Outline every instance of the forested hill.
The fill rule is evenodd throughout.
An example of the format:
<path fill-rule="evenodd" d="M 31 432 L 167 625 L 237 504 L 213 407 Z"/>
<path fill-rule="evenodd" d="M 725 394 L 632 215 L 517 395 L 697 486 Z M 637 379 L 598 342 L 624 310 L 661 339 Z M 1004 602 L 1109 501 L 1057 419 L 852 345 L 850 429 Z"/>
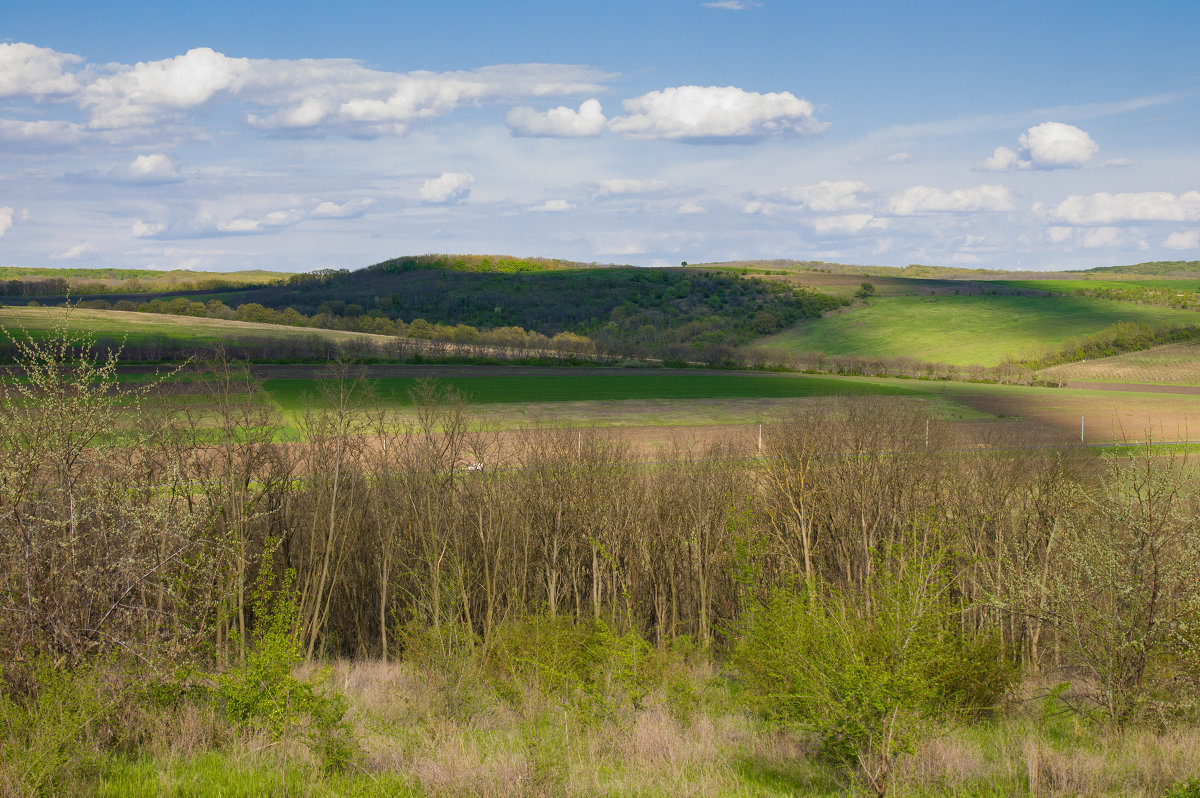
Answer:
<path fill-rule="evenodd" d="M 410 323 L 417 319 L 443 324 L 465 324 L 480 329 L 518 327 L 550 336 L 565 331 L 616 342 L 637 343 L 653 348 L 666 344 L 737 345 L 756 335 L 767 334 L 841 305 L 845 301 L 817 292 L 711 270 L 682 268 L 656 269 L 619 266 L 572 268 L 521 260 L 503 264 L 457 263 L 448 257 L 397 258 L 356 271 L 340 270 L 295 276 L 284 284 L 212 294 L 232 307 L 255 303 L 277 310 L 292 308 L 307 316 L 349 317 L 375 315 Z"/>

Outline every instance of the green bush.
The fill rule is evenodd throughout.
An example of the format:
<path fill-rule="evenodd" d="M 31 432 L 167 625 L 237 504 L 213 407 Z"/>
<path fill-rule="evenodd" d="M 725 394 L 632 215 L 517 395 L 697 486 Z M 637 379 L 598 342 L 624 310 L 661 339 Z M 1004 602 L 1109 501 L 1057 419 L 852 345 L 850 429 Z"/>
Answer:
<path fill-rule="evenodd" d="M 648 694 L 663 681 L 663 658 L 636 632 L 618 633 L 602 620 L 577 622 L 561 616 L 532 615 L 503 625 L 493 635 L 485 660 L 486 669 L 495 683 L 511 695 L 523 684 L 532 684 L 541 692 L 585 713 L 599 715 L 608 714 L 627 702 L 640 709 Z"/>
<path fill-rule="evenodd" d="M 288 571 L 278 592 L 270 591 L 271 576 L 265 567 L 259 579 L 253 603 L 256 626 L 246 654 L 244 666 L 232 668 L 216 678 L 225 711 L 231 721 L 242 727 L 262 727 L 278 740 L 297 730 L 328 769 L 336 770 L 348 765 L 355 754 L 349 728 L 342 720 L 349 705 L 342 695 L 327 692 L 322 686 L 326 673 L 318 671 L 301 680 L 292 674 L 302 658 L 300 641 L 296 633 L 298 612 L 297 597 L 291 586 L 293 574 Z"/>
<path fill-rule="evenodd" d="M 1015 678 L 1016 670 L 1002 659 L 994 638 L 962 635 L 953 606 L 945 597 L 950 582 L 940 556 L 913 555 L 900 567 L 879 565 L 865 590 L 825 588 L 813 594 L 783 589 L 749 612 L 736 643 L 733 660 L 746 686 L 749 703 L 773 723 L 812 734 L 823 758 L 836 766 L 855 772 L 877 791 L 886 791 L 896 757 L 915 748 L 939 723 L 963 714 L 977 714 L 994 706 Z"/>

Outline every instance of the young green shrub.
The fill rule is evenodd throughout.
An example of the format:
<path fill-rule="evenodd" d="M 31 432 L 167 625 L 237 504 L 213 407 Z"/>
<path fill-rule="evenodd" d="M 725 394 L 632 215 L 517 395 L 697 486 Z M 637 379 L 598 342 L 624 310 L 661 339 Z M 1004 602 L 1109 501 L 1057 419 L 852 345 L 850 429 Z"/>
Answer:
<path fill-rule="evenodd" d="M 531 685 L 538 691 L 590 716 L 610 716 L 618 706 L 628 703 L 639 710 L 649 693 L 662 682 L 663 658 L 636 632 L 618 633 L 602 620 L 577 621 L 561 616 L 534 615 L 502 625 L 497 631 L 486 658 L 486 666 L 494 682 L 511 694 L 523 685 Z"/>
<path fill-rule="evenodd" d="M 882 561 L 863 590 L 826 588 L 813 595 L 804 591 L 781 590 L 748 613 L 735 646 L 733 661 L 746 686 L 749 703 L 773 723 L 812 734 L 824 760 L 855 774 L 881 796 L 889 789 L 895 760 L 900 754 L 910 752 L 942 723 L 962 713 L 976 713 L 996 703 L 1012 682 L 1016 671 L 1002 661 L 993 638 L 964 635 L 957 624 L 955 609 L 947 597 L 950 581 L 942 555 L 919 554 Z"/>
<path fill-rule="evenodd" d="M 355 754 L 349 726 L 342 720 L 349 705 L 343 695 L 327 692 L 322 685 L 326 673 L 317 670 L 301 681 L 292 673 L 303 659 L 302 644 L 297 634 L 298 598 L 292 587 L 293 572 L 287 571 L 278 592 L 270 590 L 273 577 L 265 566 L 260 574 L 253 602 L 256 624 L 243 666 L 233 668 L 218 677 L 219 692 L 228 718 L 239 726 L 265 729 L 275 740 L 283 740 L 293 731 L 300 731 L 307 744 L 329 770 L 337 770 L 347 766 Z"/>

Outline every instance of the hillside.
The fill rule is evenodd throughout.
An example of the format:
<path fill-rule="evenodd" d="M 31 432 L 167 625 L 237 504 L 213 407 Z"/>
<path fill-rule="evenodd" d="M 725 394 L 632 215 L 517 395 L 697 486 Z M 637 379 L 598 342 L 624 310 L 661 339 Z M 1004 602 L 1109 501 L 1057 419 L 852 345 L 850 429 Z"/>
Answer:
<path fill-rule="evenodd" d="M 605 349 L 648 355 L 698 356 L 703 352 L 743 344 L 758 335 L 774 332 L 842 305 L 844 301 L 813 290 L 704 269 L 649 269 L 632 267 L 538 268 L 498 271 L 442 259 L 405 258 L 384 262 L 361 270 L 328 272 L 294 277 L 285 284 L 235 291 L 215 291 L 197 299 L 218 300 L 233 308 L 253 303 L 275 311 L 291 308 L 305 317 L 320 317 L 324 326 L 338 319 L 380 318 L 411 325 L 418 319 L 443 325 L 466 325 L 477 330 L 514 327 L 548 336 L 566 332 L 586 336 Z"/>
<path fill-rule="evenodd" d="M 1044 378 L 1066 381 L 1200 386 L 1200 341 L 1191 341 L 1160 346 L 1140 351 L 1056 366 L 1042 371 Z"/>
<path fill-rule="evenodd" d="M 1090 335 L 1124 320 L 1154 325 L 1191 325 L 1199 321 L 1195 312 L 1106 300 L 1071 296 L 1038 297 L 993 295 L 951 296 L 881 297 L 866 304 L 810 322 L 759 340 L 757 345 L 793 354 L 812 353 L 892 358 L 901 357 L 959 365 L 996 365 L 1010 359 L 1034 357 L 1060 347 L 1071 338 Z"/>

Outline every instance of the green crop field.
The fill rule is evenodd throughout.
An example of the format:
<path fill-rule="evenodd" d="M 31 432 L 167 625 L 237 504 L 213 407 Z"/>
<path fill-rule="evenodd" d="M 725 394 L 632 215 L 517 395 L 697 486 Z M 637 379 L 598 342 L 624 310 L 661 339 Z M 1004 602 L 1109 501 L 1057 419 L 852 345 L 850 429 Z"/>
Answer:
<path fill-rule="evenodd" d="M 1108 300 L 1066 296 L 1040 297 L 1000 296 L 939 296 L 935 297 L 885 297 L 872 300 L 870 304 L 798 325 L 778 334 L 758 339 L 755 345 L 795 354 L 816 353 L 887 357 L 905 357 L 957 365 L 996 365 L 1008 359 L 1041 355 L 1062 345 L 1068 338 L 1093 334 L 1120 321 L 1185 325 L 1196 324 L 1200 319 L 1195 312 Z"/>
<path fill-rule="evenodd" d="M 733 398 L 786 398 L 839 395 L 917 395 L 923 392 L 901 385 L 833 377 L 759 375 L 751 374 L 675 374 L 671 373 L 637 374 L 615 373 L 611 375 L 578 374 L 557 370 L 553 373 L 504 376 L 448 376 L 437 379 L 440 385 L 453 387 L 476 404 L 644 400 L 671 400 Z M 265 380 L 264 387 L 285 410 L 294 411 L 304 406 L 305 394 L 313 395 L 318 391 L 314 380 L 306 378 L 274 378 Z M 408 394 L 417 381 L 417 377 L 376 377 L 367 380 L 377 397 L 402 405 L 412 404 Z"/>

